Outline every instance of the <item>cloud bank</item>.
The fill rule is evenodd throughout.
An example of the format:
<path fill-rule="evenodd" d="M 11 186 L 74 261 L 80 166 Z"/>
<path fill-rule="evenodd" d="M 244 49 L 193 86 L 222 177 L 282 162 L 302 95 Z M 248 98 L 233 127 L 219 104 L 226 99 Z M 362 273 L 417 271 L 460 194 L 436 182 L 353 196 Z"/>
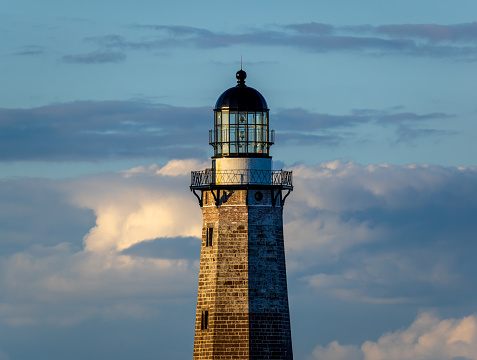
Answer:
<path fill-rule="evenodd" d="M 470 301 L 472 278 L 477 275 L 476 271 L 464 265 L 470 261 L 469 255 L 477 250 L 474 241 L 475 226 L 470 218 L 477 215 L 477 198 L 473 190 L 477 175 L 476 168 L 448 168 L 423 165 L 395 166 L 385 164 L 364 166 L 336 161 L 323 163 L 314 167 L 298 166 L 293 168 L 296 189 L 288 201 L 288 219 L 285 232 L 292 235 L 287 243 L 290 254 L 288 258 L 296 269 L 304 275 L 301 279 L 319 293 L 351 301 L 375 303 L 398 303 L 409 302 L 425 306 L 432 306 L 447 302 Z"/>
<path fill-rule="evenodd" d="M 321 360 L 413 360 L 417 359 L 428 360 L 477 360 L 477 315 L 472 315 L 461 318 L 440 319 L 431 313 L 423 313 L 406 329 L 384 334 L 375 342 L 367 341 L 359 347 L 351 345 L 341 345 L 335 340 L 325 347 L 317 346 L 313 351 L 312 359 Z"/>
<path fill-rule="evenodd" d="M 313 166 L 293 166 L 295 191 L 287 198 L 285 210 L 285 238 L 292 318 L 323 319 L 323 306 L 327 301 L 351 309 L 369 309 L 361 315 L 369 320 L 379 308 L 388 313 L 414 313 L 423 308 L 431 308 L 451 314 L 443 321 L 424 312 L 407 330 L 395 330 L 409 324 L 373 322 L 377 328 L 370 332 L 367 327 L 353 327 L 368 340 L 345 345 L 333 326 L 327 331 L 336 341 L 316 348 L 313 356 L 317 359 L 394 359 L 393 354 L 403 350 L 411 360 L 420 350 L 426 360 L 433 356 L 425 342 L 441 344 L 440 359 L 465 358 L 476 342 L 474 338 L 475 316 L 470 311 L 463 317 L 462 312 L 476 307 L 475 271 L 477 196 L 474 190 L 477 179 L 477 169 L 419 165 L 395 166 L 384 164 L 365 166 L 333 160 Z M 7 344 L 16 328 L 26 332 L 42 327 L 46 342 L 51 342 L 61 328 L 67 342 L 75 343 L 74 330 L 92 323 L 97 324 L 89 331 L 117 331 L 118 324 L 128 324 L 123 329 L 154 325 L 154 332 L 143 337 L 154 344 L 152 333 L 162 341 L 165 351 L 172 351 L 167 344 L 174 343 L 174 349 L 185 349 L 177 358 L 185 358 L 193 336 L 193 318 L 197 284 L 201 214 L 196 199 L 188 190 L 190 170 L 206 168 L 209 164 L 190 159 L 176 159 L 163 166 L 141 166 L 120 172 L 100 174 L 74 179 L 3 179 L 0 193 L 4 222 L 1 228 L 0 254 L 0 333 L 6 334 L 0 346 L 11 358 L 18 358 L 19 350 Z M 317 332 L 322 321 L 333 321 L 329 316 L 327 320 L 303 322 L 294 327 L 294 338 L 305 339 Z M 377 331 L 383 335 L 374 343 L 373 336 Z M 125 359 L 119 348 L 110 351 Z M 33 342 L 31 349 L 39 349 L 41 343 Z M 301 306 L 311 301 L 316 306 Z M 314 337 L 310 351 L 317 344 Z"/>
<path fill-rule="evenodd" d="M 141 158 L 146 156 L 185 157 L 200 154 L 206 155 L 205 142 L 211 117 L 210 108 L 179 108 L 157 104 L 151 104 L 138 101 L 110 101 L 98 102 L 91 101 L 49 105 L 37 108 L 25 109 L 0 109 L 0 129 L 1 133 L 0 160 L 6 161 L 25 160 L 66 161 L 92 161 L 123 158 Z"/>
<path fill-rule="evenodd" d="M 71 55 L 67 55 L 63 56 L 63 61 L 68 63 L 87 64 L 110 63 L 115 63 L 124 61 L 126 59 L 126 55 L 120 52 L 101 51 L 103 52 L 94 52 L 87 54 Z"/>
<path fill-rule="evenodd" d="M 29 109 L 0 109 L 0 161 L 91 161 L 150 158 L 174 158 L 207 157 L 209 149 L 207 142 L 208 130 L 213 127 L 213 113 L 209 107 L 176 107 L 130 100 L 132 101 L 89 101 L 55 104 Z M 423 137 L 433 137 L 437 139 L 448 136 L 453 136 L 453 132 L 434 128 L 433 122 L 453 118 L 451 114 L 439 113 L 420 114 L 395 110 L 353 110 L 347 115 L 337 115 L 322 113 L 315 113 L 302 109 L 278 109 L 271 120 L 272 126 L 281 129 L 276 135 L 284 145 L 293 147 L 306 145 L 329 147 L 356 140 L 355 132 L 359 131 L 359 126 L 370 125 L 394 129 L 394 135 L 389 142 L 412 144 L 417 139 Z M 360 141 L 366 141 L 371 139 L 365 138 Z"/>
<path fill-rule="evenodd" d="M 141 318 L 157 312 L 157 303 L 191 295 L 188 290 L 194 288 L 197 256 L 164 256 L 158 249 L 154 257 L 130 255 L 122 251 L 138 243 L 173 238 L 196 237 L 201 233 L 200 211 L 194 198 L 187 191 L 187 177 L 178 175 L 176 167 L 173 162 L 162 168 L 155 166 L 142 169 L 137 168 L 121 173 L 69 180 L 53 181 L 57 196 L 51 197 L 52 187 L 37 180 L 7 180 L 1 195 L 2 199 L 21 198 L 25 189 L 31 186 L 34 181 L 37 185 L 35 192 L 49 188 L 50 194 L 39 199 L 27 197 L 17 203 L 40 208 L 46 207 L 44 219 L 53 218 L 56 225 L 62 219 L 54 216 L 55 208 L 64 209 L 63 217 L 75 217 L 79 214 L 86 215 L 83 230 L 89 222 L 89 230 L 81 235 L 68 228 L 45 227 L 40 215 L 37 223 L 27 226 L 28 233 L 24 233 L 23 224 L 28 221 L 29 212 L 20 209 L 9 219 L 11 226 L 1 243 L 3 256 L 0 260 L 2 271 L 0 282 L 4 291 L 0 297 L 0 318 L 2 323 L 11 326 L 53 325 L 70 326 L 95 317 L 110 318 Z M 21 249 L 10 244 L 16 238 L 23 238 Z M 195 161 L 186 161 L 185 165 L 199 167 L 203 165 Z M 95 225 L 91 223 L 90 211 L 95 212 Z M 137 296 L 147 297 L 136 303 Z"/>
<path fill-rule="evenodd" d="M 85 38 L 87 42 L 95 43 L 100 49 L 129 50 L 150 50 L 181 47 L 183 48 L 192 47 L 205 50 L 245 45 L 292 48 L 313 53 L 351 52 L 374 56 L 403 56 L 437 58 L 449 58 L 475 61 L 477 57 L 477 38 L 476 33 L 477 23 L 467 23 L 446 25 L 434 24 L 393 24 L 377 26 L 366 25 L 346 26 L 336 26 L 320 23 L 312 22 L 295 24 L 269 26 L 238 33 L 215 32 L 204 28 L 174 25 L 133 25 L 128 28 L 149 34 L 136 39 L 129 39 L 122 35 L 116 34 Z"/>

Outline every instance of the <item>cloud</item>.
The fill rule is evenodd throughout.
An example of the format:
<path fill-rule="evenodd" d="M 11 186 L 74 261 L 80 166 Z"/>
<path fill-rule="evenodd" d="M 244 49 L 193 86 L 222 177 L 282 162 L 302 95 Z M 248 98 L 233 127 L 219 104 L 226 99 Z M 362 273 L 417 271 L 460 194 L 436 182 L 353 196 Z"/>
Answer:
<path fill-rule="evenodd" d="M 141 171 L 137 168 L 121 173 L 121 178 L 114 174 L 109 182 L 107 174 L 102 181 L 89 182 L 77 181 L 70 185 L 74 187 L 73 203 L 80 207 L 92 209 L 96 215 L 96 225 L 84 238 L 85 250 L 95 252 L 122 251 L 137 243 L 162 237 L 181 237 L 200 236 L 201 232 L 200 217 L 194 198 L 188 191 L 190 176 L 190 168 L 187 174 L 171 172 L 171 168 L 175 169 L 185 167 L 180 165 L 181 161 L 186 165 L 199 166 L 200 162 L 187 160 L 172 160 L 161 169 L 151 166 Z"/>
<path fill-rule="evenodd" d="M 354 302 L 377 303 L 413 303 L 422 306 L 437 306 L 442 303 L 473 302 L 472 279 L 477 275 L 476 271 L 464 265 L 477 250 L 472 240 L 477 229 L 471 218 L 477 215 L 477 199 L 472 189 L 477 178 L 476 168 L 459 169 L 422 165 L 396 166 L 385 164 L 364 166 L 353 163 L 334 161 L 311 167 L 301 165 L 293 167 L 295 191 L 287 198 L 285 215 L 287 220 L 285 227 L 288 263 L 293 275 L 297 280 L 305 283 L 319 294 Z"/>
<path fill-rule="evenodd" d="M 49 192 L 37 202 L 31 201 L 36 208 L 49 209 L 59 195 L 63 196 L 63 204 L 59 208 L 68 209 L 72 204 L 78 209 L 94 210 L 96 224 L 90 224 L 90 230 L 80 235 L 65 228 L 51 240 L 35 236 L 42 224 L 38 222 L 29 226 L 30 238 L 24 241 L 20 248 L 4 254 L 0 261 L 0 286 L 5 290 L 0 296 L 0 322 L 7 326 L 22 327 L 44 324 L 52 326 L 72 326 L 96 317 L 120 319 L 127 318 L 146 318 L 158 312 L 158 304 L 191 296 L 190 290 L 195 288 L 199 253 L 195 253 L 201 230 L 200 210 L 195 199 L 188 191 L 189 176 L 161 174 L 161 168 L 154 167 L 141 172 L 125 172 L 105 174 L 70 180 L 55 180 Z M 18 225 L 27 222 L 29 214 L 19 210 L 13 218 Z M 21 197 L 19 184 L 15 193 L 2 193 L 3 198 L 9 196 L 13 199 Z M 51 186 L 40 182 L 34 191 L 38 193 Z M 182 243 L 184 255 L 180 253 L 173 239 Z M 154 297 L 153 301 L 134 301 L 138 297 Z M 154 244 L 152 256 L 147 249 L 150 244 Z M 24 186 L 30 184 L 22 180 L 11 180 L 7 182 L 20 181 Z M 46 217 L 51 216 L 51 210 L 46 210 Z M 76 214 L 70 211 L 69 216 L 73 218 Z M 180 240 L 188 237 L 187 243 Z M 144 241 L 147 245 L 137 246 Z M 1 245 L 6 246 L 3 238 Z M 55 218 L 55 222 L 63 220 Z"/>
<path fill-rule="evenodd" d="M 200 240 L 196 237 L 166 237 L 137 243 L 122 251 L 122 254 L 133 256 L 137 256 L 145 258 L 157 258 L 180 259 L 186 259 L 192 261 L 197 261 L 197 255 L 200 254 Z"/>
<path fill-rule="evenodd" d="M 407 37 L 410 38 L 418 38 L 426 40 L 432 43 L 447 42 L 477 42 L 477 22 L 467 23 L 450 25 L 428 24 L 413 24 L 391 25 L 382 25 L 375 28 L 375 32 L 380 33 L 395 38 Z"/>
<path fill-rule="evenodd" d="M 349 140 L 354 134 L 349 132 L 353 130 L 357 131 L 359 126 L 367 124 L 389 127 L 395 127 L 395 137 L 392 143 L 404 143 L 411 144 L 414 140 L 424 137 L 433 137 L 437 139 L 457 134 L 452 131 L 429 128 L 415 128 L 420 124 L 437 120 L 454 118 L 453 115 L 442 113 L 419 114 L 408 112 L 400 112 L 401 108 L 384 110 L 366 109 L 353 109 L 349 115 L 336 115 L 321 113 L 316 113 L 300 108 L 293 109 L 280 109 L 274 117 L 274 124 L 282 130 L 278 133 L 286 145 L 303 146 L 311 145 L 336 146 Z"/>
<path fill-rule="evenodd" d="M 210 166 L 210 162 L 199 162 L 194 159 L 181 160 L 183 161 L 176 160 L 172 160 L 168 162 L 165 166 L 158 170 L 157 174 L 162 175 L 173 176 L 186 175 L 190 175 L 191 169 L 199 169 L 206 168 Z"/>
<path fill-rule="evenodd" d="M 285 27 L 295 30 L 298 34 L 309 36 L 308 40 L 325 39 L 329 40 L 330 49 L 355 50 L 360 50 L 364 52 L 387 55 L 394 54 L 413 56 L 470 58 L 475 60 L 476 52 L 475 43 L 477 39 L 476 33 L 477 23 L 467 23 L 446 25 L 432 24 L 397 24 L 374 26 L 369 25 L 347 26 L 333 26 L 313 22 L 306 24 L 293 24 Z M 304 42 L 309 47 L 313 43 Z"/>
<path fill-rule="evenodd" d="M 201 156 L 206 159 L 208 153 L 207 132 L 213 125 L 211 121 L 212 109 L 207 107 L 179 107 L 150 103 L 138 100 L 128 101 L 87 101 L 55 104 L 29 109 L 0 109 L 0 161 L 93 161 L 140 158 L 188 158 Z M 351 140 L 350 130 L 357 130 L 359 126 L 367 124 L 392 127 L 396 128 L 395 138 L 391 142 L 410 143 L 416 139 L 424 136 L 438 138 L 453 135 L 451 131 L 444 131 L 430 127 L 426 129 L 418 128 L 418 124 L 453 117 L 443 113 L 419 114 L 392 110 L 353 110 L 347 115 L 336 115 L 311 112 L 300 108 L 295 109 L 279 109 L 273 117 L 273 126 L 282 129 L 279 134 L 285 145 L 292 146 L 303 145 L 336 146 Z"/>
<path fill-rule="evenodd" d="M 455 116 L 443 113 L 437 113 L 419 114 L 408 112 L 394 112 L 393 109 L 389 110 L 357 109 L 353 109 L 349 115 L 335 115 L 311 112 L 305 109 L 299 108 L 293 109 L 280 109 L 274 119 L 274 120 L 280 128 L 285 130 L 304 131 L 323 130 L 337 128 L 354 127 L 372 122 L 382 125 L 392 125 L 411 124 L 419 122 L 442 119 L 447 119 Z"/>
<path fill-rule="evenodd" d="M 320 360 L 363 360 L 363 356 L 361 351 L 357 346 L 349 345 L 340 345 L 337 341 L 333 341 L 325 347 L 319 346 L 315 347 L 313 351 L 313 359 Z"/>
<path fill-rule="evenodd" d="M 395 132 L 397 136 L 396 143 L 412 143 L 412 141 L 418 138 L 427 137 L 433 137 L 437 136 L 442 138 L 443 137 L 458 134 L 454 131 L 445 130 L 429 129 L 418 129 L 414 128 L 405 125 L 401 125 L 396 128 Z"/>
<path fill-rule="evenodd" d="M 201 154 L 206 155 L 206 138 L 210 123 L 211 113 L 210 108 L 195 108 L 175 107 L 138 101 L 105 101 L 101 102 L 85 101 L 51 105 L 28 109 L 0 109 L 1 129 L 0 161 L 29 160 L 64 161 L 95 161 L 107 159 L 155 157 L 160 156 L 189 157 Z"/>
<path fill-rule="evenodd" d="M 73 179 L 4 179 L 0 188 L 2 216 L 0 243 L 0 333 L 35 332 L 40 325 L 47 332 L 61 332 L 68 341 L 77 345 L 85 328 L 91 334 L 118 327 L 139 329 L 151 323 L 156 325 L 152 334 L 164 340 L 164 347 L 180 334 L 185 343 L 192 339 L 196 296 L 201 225 L 201 212 L 196 200 L 189 190 L 190 172 L 209 165 L 197 159 L 176 159 L 163 166 L 139 166 L 125 171 L 92 175 Z M 295 188 L 285 204 L 285 240 L 292 319 L 323 319 L 294 324 L 294 338 L 308 344 L 309 334 L 326 332 L 325 342 L 331 344 L 315 351 L 315 355 L 331 359 L 350 358 L 385 350 L 397 341 L 368 343 L 368 353 L 354 344 L 377 338 L 385 329 L 403 327 L 402 313 L 408 316 L 423 308 L 442 310 L 451 316 L 462 316 L 462 311 L 475 308 L 475 270 L 477 195 L 474 190 L 477 177 L 477 169 L 422 165 L 395 166 L 387 164 L 363 165 L 336 160 L 311 166 L 299 165 L 293 167 Z M 440 319 L 410 342 L 417 343 L 443 324 Z M 386 313 L 384 319 L 367 322 L 366 329 L 356 331 L 357 325 Z M 465 321 L 451 320 L 448 329 L 461 329 Z M 0 344 L 11 357 L 18 357 L 11 347 Z M 399 322 L 387 323 L 392 316 L 400 317 Z M 356 323 L 346 318 L 352 312 Z M 56 335 L 44 341 L 56 341 Z M 351 334 L 341 339 L 337 334 Z M 392 334 L 409 334 L 404 330 Z M 340 314 L 335 322 L 332 314 Z"/>
<path fill-rule="evenodd" d="M 386 55 L 432 57 L 445 57 L 475 60 L 477 55 L 475 29 L 477 23 L 468 23 L 447 25 L 431 24 L 396 24 L 376 26 L 365 25 L 349 26 L 335 26 L 327 24 L 311 22 L 311 23 L 290 24 L 281 26 L 274 26 L 275 31 L 268 28 L 257 28 L 237 34 L 233 33 L 215 32 L 208 29 L 173 25 L 133 25 L 129 28 L 149 32 L 147 36 L 135 40 L 128 39 L 118 34 L 112 34 L 104 36 L 88 37 L 87 41 L 93 42 L 108 49 L 137 50 L 147 50 L 177 47 L 193 47 L 201 49 L 207 49 L 228 47 L 236 45 L 249 45 L 275 47 L 289 47 L 319 53 L 350 51 L 370 55 Z"/>
<path fill-rule="evenodd" d="M 62 60 L 67 63 L 88 64 L 113 63 L 123 62 L 126 58 L 126 54 L 120 52 L 102 51 L 98 51 L 86 54 L 66 55 L 62 57 Z"/>
<path fill-rule="evenodd" d="M 27 45 L 20 47 L 18 51 L 14 52 L 13 55 L 24 56 L 34 56 L 41 55 L 45 53 L 45 49 L 43 46 L 35 45 Z"/>
<path fill-rule="evenodd" d="M 41 244 L 45 246 L 52 246 L 64 241 L 65 236 L 78 241 L 70 241 L 76 246 L 81 246 L 81 238 L 94 223 L 95 218 L 92 210 L 82 209 L 68 202 L 63 193 L 59 190 L 62 186 L 63 182 L 49 179 L 22 178 L 0 179 L 0 240 L 0 253 L 5 256 L 18 252 L 33 244 Z"/>
<path fill-rule="evenodd" d="M 308 34 L 323 35 L 329 35 L 334 31 L 334 27 L 331 25 L 320 23 L 310 22 L 312 23 L 294 24 L 290 25 L 286 25 L 285 28 L 293 29 L 294 30 L 300 33 Z"/>
<path fill-rule="evenodd" d="M 350 345 L 341 345 L 335 340 L 325 347 L 317 346 L 313 351 L 313 359 L 320 360 L 395 360 L 413 360 L 417 359 L 428 360 L 453 360 L 460 359 L 473 360 L 477 359 L 477 315 L 472 315 L 457 319 L 453 318 L 441 320 L 431 313 L 423 313 L 406 329 L 384 334 L 375 342 L 367 340 L 361 347 Z"/>
<path fill-rule="evenodd" d="M 314 113 L 302 108 L 297 108 L 293 109 L 280 109 L 274 120 L 279 128 L 284 130 L 303 131 L 311 131 L 321 129 L 325 129 L 355 126 L 369 122 L 374 118 L 369 115 L 365 116 L 357 114 L 347 115 L 335 115 L 319 113 Z"/>

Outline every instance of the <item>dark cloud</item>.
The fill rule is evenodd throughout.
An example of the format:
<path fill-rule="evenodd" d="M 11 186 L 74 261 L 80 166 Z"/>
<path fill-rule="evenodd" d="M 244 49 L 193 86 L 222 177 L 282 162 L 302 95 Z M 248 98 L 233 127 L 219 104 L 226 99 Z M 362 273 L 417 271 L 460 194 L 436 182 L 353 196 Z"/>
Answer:
<path fill-rule="evenodd" d="M 454 116 L 443 113 L 418 114 L 409 112 L 402 112 L 400 107 L 388 110 L 360 109 L 353 109 L 350 115 L 335 115 L 320 113 L 315 113 L 300 108 L 279 110 L 274 117 L 274 126 L 283 130 L 279 134 L 286 144 L 301 145 L 316 145 L 335 146 L 346 139 L 346 134 L 341 133 L 345 129 L 352 129 L 364 124 L 373 124 L 389 126 L 396 126 L 396 142 L 400 142 L 409 143 L 417 138 L 431 136 L 440 137 L 454 135 L 455 132 L 436 129 L 431 128 L 427 129 L 419 129 L 415 127 L 420 122 L 451 118 Z"/>
<path fill-rule="evenodd" d="M 433 136 L 437 136 L 441 137 L 445 136 L 454 135 L 458 132 L 446 130 L 428 129 L 413 128 L 409 126 L 405 125 L 400 125 L 396 128 L 395 132 L 397 136 L 396 142 L 411 143 L 416 139 L 419 138 Z"/>
<path fill-rule="evenodd" d="M 63 61 L 68 63 L 89 64 L 111 63 L 115 63 L 123 61 L 126 59 L 126 55 L 120 52 L 104 51 L 91 52 L 93 53 L 84 54 L 66 55 L 62 57 Z"/>
<path fill-rule="evenodd" d="M 395 123 L 414 122 L 430 120 L 441 119 L 445 119 L 454 117 L 455 116 L 442 113 L 418 114 L 406 112 L 401 113 L 387 114 L 383 114 L 376 116 L 378 121 L 381 123 Z"/>
<path fill-rule="evenodd" d="M 136 244 L 121 252 L 126 255 L 143 257 L 148 258 L 184 259 L 195 261 L 200 259 L 200 252 L 201 240 L 194 237 L 176 237 L 174 238 L 160 238 Z"/>
<path fill-rule="evenodd" d="M 78 248 L 82 247 L 81 240 L 84 234 L 94 225 L 95 217 L 91 210 L 81 209 L 71 204 L 64 198 L 64 194 L 61 190 L 63 181 L 25 178 L 26 179 L 2 179 L 0 189 L 0 248 L 1 257 L 20 251 L 33 244 L 48 246 L 54 246 L 64 241 L 68 241 Z"/>
<path fill-rule="evenodd" d="M 164 31 L 175 37 L 194 36 L 210 37 L 214 35 L 214 33 L 208 30 L 204 29 L 187 26 L 178 26 L 150 25 L 138 25 L 137 28 L 141 28 L 152 29 L 160 31 Z"/>
<path fill-rule="evenodd" d="M 27 45 L 19 48 L 19 50 L 13 53 L 13 55 L 24 56 L 32 56 L 41 55 L 45 53 L 45 49 L 43 46 L 33 45 Z"/>
<path fill-rule="evenodd" d="M 323 135 L 305 134 L 293 132 L 279 132 L 279 141 L 288 146 L 323 146 L 336 146 L 340 144 L 344 140 L 342 136 L 336 135 Z"/>
<path fill-rule="evenodd" d="M 300 33 L 308 34 L 327 35 L 331 34 L 333 32 L 334 28 L 333 26 L 326 24 L 311 22 L 313 23 L 298 24 L 286 25 L 285 28 L 287 28 L 295 30 Z"/>
<path fill-rule="evenodd" d="M 28 109 L 0 109 L 0 161 L 31 160 L 62 161 L 91 161 L 126 158 L 150 158 L 165 157 L 184 158 L 201 156 L 206 157 L 209 151 L 207 143 L 207 134 L 212 125 L 211 121 L 212 111 L 209 107 L 188 108 L 184 107 L 176 107 L 131 100 L 132 101 L 77 102 L 51 105 Z M 424 121 L 430 122 L 435 119 L 446 119 L 452 116 L 444 113 L 419 114 L 400 111 L 403 109 L 379 110 L 366 109 L 353 111 L 348 115 L 336 115 L 310 112 L 304 109 L 280 109 L 273 117 L 272 126 L 280 129 L 279 139 L 289 146 L 306 145 L 336 146 L 349 138 L 349 130 L 364 124 L 376 124 L 396 127 L 397 142 L 407 142 L 423 136 L 442 137 L 452 135 L 452 132 L 435 129 L 418 129 L 417 124 Z"/>
<path fill-rule="evenodd" d="M 467 23 L 450 25 L 428 24 L 413 24 L 391 25 L 384 25 L 373 28 L 375 32 L 396 38 L 418 38 L 426 40 L 432 43 L 445 42 L 468 42 L 477 43 L 477 22 Z"/>
<path fill-rule="evenodd" d="M 211 110 L 207 108 L 179 108 L 132 101 L 78 102 L 52 105 L 29 109 L 0 109 L 0 160 L 6 161 L 15 160 L 37 160 L 60 161 L 80 160 L 93 161 L 104 159 L 168 156 L 179 157 L 190 157 L 199 154 L 206 154 L 207 132 L 210 122 Z"/>
<path fill-rule="evenodd" d="M 274 30 L 254 29 L 247 32 L 236 34 L 212 31 L 207 29 L 186 26 L 146 25 L 134 25 L 130 28 L 155 31 L 150 36 L 139 39 L 127 39 L 118 34 L 86 38 L 108 49 L 140 49 L 144 50 L 161 49 L 168 47 L 193 47 L 205 49 L 227 47 L 235 45 L 278 46 L 291 47 L 313 52 L 350 51 L 373 55 L 394 55 L 436 57 L 451 57 L 461 59 L 473 60 L 477 59 L 477 50 L 475 43 L 477 36 L 477 23 L 448 25 L 428 24 L 404 24 L 373 26 L 368 25 L 348 26 L 334 26 L 327 24 L 311 22 L 312 23 L 291 24 L 278 27 Z"/>
<path fill-rule="evenodd" d="M 294 109 L 284 109 L 279 111 L 274 118 L 274 122 L 276 121 L 276 127 L 284 130 L 305 131 L 312 131 L 321 129 L 325 129 L 345 127 L 355 126 L 356 125 L 366 123 L 372 120 L 372 117 L 368 115 L 363 115 L 355 114 L 338 116 L 340 115 L 335 115 L 319 113 L 314 113 L 302 108 L 296 108 Z"/>
<path fill-rule="evenodd" d="M 87 42 L 98 43 L 99 45 L 106 46 L 117 46 L 117 45 L 125 42 L 126 40 L 123 36 L 117 35 L 115 35 L 111 34 L 113 35 L 108 35 L 97 37 L 89 37 L 85 38 L 86 43 Z"/>

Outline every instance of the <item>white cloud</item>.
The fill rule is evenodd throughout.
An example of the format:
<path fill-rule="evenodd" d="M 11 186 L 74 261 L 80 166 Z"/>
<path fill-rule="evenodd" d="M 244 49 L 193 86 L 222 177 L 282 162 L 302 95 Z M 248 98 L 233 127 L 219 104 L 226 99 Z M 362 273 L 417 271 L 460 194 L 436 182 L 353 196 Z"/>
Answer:
<path fill-rule="evenodd" d="M 186 176 L 190 175 L 190 172 L 194 170 L 201 170 L 210 167 L 210 161 L 206 162 L 202 162 L 196 159 L 186 159 L 182 160 L 172 159 L 167 164 L 160 168 L 159 168 L 157 164 L 152 164 L 149 166 L 139 166 L 122 172 L 127 178 L 135 174 L 145 173 L 150 174 L 156 174 L 166 176 L 179 176 L 183 175 Z"/>
<path fill-rule="evenodd" d="M 194 159 L 189 159 L 185 160 L 173 160 L 169 161 L 166 165 L 157 171 L 157 174 L 171 176 L 190 175 L 191 170 L 201 170 L 210 167 L 210 162 L 200 162 Z"/>
<path fill-rule="evenodd" d="M 122 173 L 122 177 L 115 174 L 91 181 L 90 179 L 76 181 L 69 189 L 74 192 L 73 202 L 82 207 L 94 210 L 97 217 L 96 225 L 84 238 L 85 250 L 94 252 L 119 251 L 126 249 L 135 244 L 144 241 L 162 237 L 193 236 L 199 237 L 201 233 L 201 213 L 194 196 L 189 193 L 188 188 L 189 177 L 183 176 L 184 169 L 189 168 L 187 175 L 190 174 L 191 166 L 201 166 L 197 161 L 185 160 L 173 160 L 158 170 L 157 165 L 152 165 L 148 167 L 138 167 Z"/>
<path fill-rule="evenodd" d="M 21 326 L 44 323 L 62 326 L 74 324 L 93 317 L 130 317 L 137 318 L 150 316 L 158 311 L 159 302 L 192 294 L 196 284 L 197 264 L 187 259 L 170 259 L 166 256 L 151 258 L 125 255 L 122 251 L 137 243 L 157 238 L 201 236 L 201 213 L 195 197 L 188 191 L 188 178 L 179 174 L 170 175 L 153 165 L 142 170 L 107 174 L 66 181 L 60 187 L 76 206 L 93 210 L 96 215 L 96 225 L 84 236 L 82 249 L 72 245 L 73 239 L 67 239 L 52 246 L 32 245 L 4 259 L 0 264 L 2 269 L 0 283 L 5 292 L 0 297 L 0 318 L 6 324 Z M 135 301 L 139 297 L 153 297 L 151 301 Z M 175 161 L 175 167 L 180 167 L 180 161 Z"/>
<path fill-rule="evenodd" d="M 477 204 L 477 195 L 471 191 L 472 187 L 471 178 L 475 178 L 477 173 L 474 168 L 460 169 L 449 167 L 430 166 L 425 164 L 413 164 L 406 166 L 399 166 L 383 164 L 363 166 L 352 162 L 346 163 L 336 160 L 309 167 L 300 165 L 293 168 L 296 190 L 292 199 L 317 209 L 331 211 L 356 211 L 379 207 L 383 209 L 395 210 L 405 208 L 418 208 L 428 203 L 442 205 L 444 199 L 431 196 L 444 191 L 457 196 L 467 196 L 470 201 Z M 454 187 L 456 180 L 459 180 L 461 188 Z M 461 171 L 467 174 L 462 176 Z"/>
<path fill-rule="evenodd" d="M 295 191 L 288 197 L 285 209 L 285 236 L 288 269 L 292 275 L 296 274 L 321 296 L 325 295 L 350 301 L 380 304 L 414 303 L 433 307 L 442 298 L 468 298 L 475 270 L 465 265 L 470 260 L 469 255 L 476 252 L 473 240 L 477 229 L 472 217 L 477 215 L 477 196 L 474 190 L 477 177 L 476 168 L 459 168 L 412 164 L 407 166 L 398 166 L 383 164 L 363 166 L 352 162 L 344 163 L 338 160 L 311 166 L 300 165 L 293 168 Z"/>
<path fill-rule="evenodd" d="M 313 359 L 320 360 L 363 360 L 363 355 L 359 348 L 359 347 L 351 345 L 340 345 L 337 341 L 333 341 L 325 347 L 319 346 L 315 347 L 313 351 Z"/>
<path fill-rule="evenodd" d="M 472 315 L 458 319 L 452 318 L 442 320 L 430 313 L 423 313 L 406 329 L 384 334 L 375 342 L 371 341 L 364 342 L 360 348 L 353 345 L 342 346 L 335 340 L 325 347 L 317 346 L 313 351 L 313 359 L 320 360 L 414 360 L 452 360 L 457 358 L 462 359 L 477 360 L 477 315 Z"/>

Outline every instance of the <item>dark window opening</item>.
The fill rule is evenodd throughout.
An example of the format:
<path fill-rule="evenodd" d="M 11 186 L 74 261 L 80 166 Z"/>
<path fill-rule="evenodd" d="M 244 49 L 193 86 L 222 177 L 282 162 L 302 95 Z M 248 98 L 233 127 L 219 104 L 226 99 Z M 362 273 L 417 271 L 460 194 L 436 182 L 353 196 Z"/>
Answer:
<path fill-rule="evenodd" d="M 206 242 L 206 246 L 208 247 L 213 245 L 213 228 L 207 228 Z"/>
<path fill-rule="evenodd" d="M 208 328 L 208 313 L 210 313 L 206 310 L 203 310 L 201 316 L 201 330 L 207 330 Z"/>

